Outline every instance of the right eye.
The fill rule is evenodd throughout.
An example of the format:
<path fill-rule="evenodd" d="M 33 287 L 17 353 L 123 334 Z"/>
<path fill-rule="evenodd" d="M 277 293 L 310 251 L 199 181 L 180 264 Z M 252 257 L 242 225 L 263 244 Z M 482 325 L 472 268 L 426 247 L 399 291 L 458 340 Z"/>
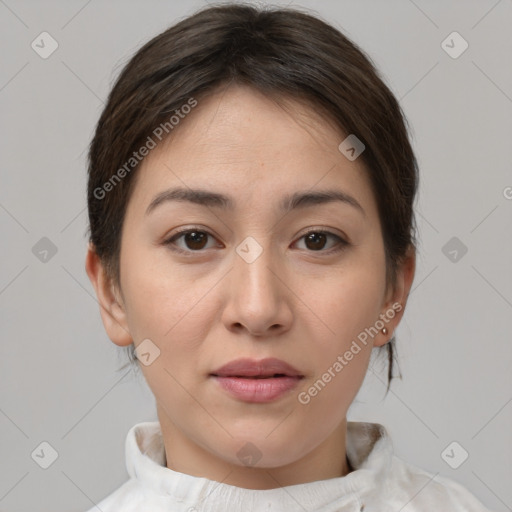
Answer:
<path fill-rule="evenodd" d="M 196 228 L 187 228 L 179 231 L 171 236 L 171 237 L 162 243 L 167 246 L 171 249 L 171 250 L 182 253 L 201 252 L 205 247 L 207 245 L 208 237 L 213 237 L 212 234 L 202 229 Z M 179 246 L 176 241 L 182 240 L 184 246 Z"/>

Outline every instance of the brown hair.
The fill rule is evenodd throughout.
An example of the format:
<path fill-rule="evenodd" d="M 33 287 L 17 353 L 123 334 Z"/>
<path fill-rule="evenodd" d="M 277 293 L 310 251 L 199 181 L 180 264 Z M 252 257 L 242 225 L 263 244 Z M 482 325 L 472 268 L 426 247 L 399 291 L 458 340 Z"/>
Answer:
<path fill-rule="evenodd" d="M 354 134 L 366 145 L 361 157 L 367 170 L 380 215 L 386 258 L 386 277 L 388 286 L 395 286 L 397 268 L 411 246 L 416 249 L 416 227 L 413 207 L 418 181 L 417 163 L 408 136 L 405 117 L 395 97 L 385 84 L 368 56 L 337 29 L 318 18 L 296 9 L 284 8 L 261 8 L 238 4 L 224 4 L 204 8 L 167 29 L 140 48 L 123 69 L 112 89 L 98 123 L 89 149 L 88 188 L 89 237 L 110 278 L 119 287 L 119 261 L 123 220 L 133 187 L 138 162 L 133 159 L 134 153 L 146 143 L 156 127 L 169 123 L 170 116 L 193 98 L 197 101 L 224 84 L 236 83 L 250 86 L 274 98 L 294 99 L 313 106 L 347 134 Z M 388 390 L 393 374 L 394 337 L 386 344 L 388 357 Z M 131 363 L 135 361 L 133 345 L 127 349 Z"/>

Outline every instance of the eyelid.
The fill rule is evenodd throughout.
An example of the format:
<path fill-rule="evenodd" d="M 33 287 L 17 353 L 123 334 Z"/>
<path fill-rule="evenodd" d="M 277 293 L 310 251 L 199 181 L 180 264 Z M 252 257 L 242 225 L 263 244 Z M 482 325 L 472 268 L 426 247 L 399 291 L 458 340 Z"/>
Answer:
<path fill-rule="evenodd" d="M 333 228 L 326 227 L 320 226 L 306 228 L 306 231 L 303 232 L 296 238 L 299 239 L 311 233 L 322 233 L 336 237 L 345 241 L 348 243 L 348 237 L 342 232 Z"/>

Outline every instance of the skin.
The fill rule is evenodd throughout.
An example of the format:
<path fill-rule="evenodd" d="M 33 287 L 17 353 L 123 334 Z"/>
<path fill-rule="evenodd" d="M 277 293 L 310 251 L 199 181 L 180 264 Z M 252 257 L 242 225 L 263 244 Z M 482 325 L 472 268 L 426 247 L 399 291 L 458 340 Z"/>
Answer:
<path fill-rule="evenodd" d="M 350 471 L 346 457 L 346 414 L 363 381 L 372 349 L 388 342 L 401 319 L 415 272 L 415 255 L 412 249 L 399 270 L 395 288 L 386 289 L 384 247 L 377 207 L 362 160 L 349 161 L 337 148 L 346 135 L 306 106 L 290 101 L 291 114 L 262 94 L 243 86 L 233 86 L 201 100 L 165 143 L 152 150 L 141 165 L 123 224 L 119 289 L 107 277 L 93 247 L 89 246 L 85 267 L 97 295 L 106 332 L 115 345 L 126 346 L 149 338 L 160 350 L 160 356 L 149 366 L 139 365 L 155 397 L 169 469 L 250 489 L 267 489 L 343 476 Z M 229 396 L 208 374 L 226 363 L 240 357 L 261 358 L 276 357 L 290 363 L 305 376 L 297 388 L 272 403 L 246 403 Z M 377 334 L 308 404 L 299 403 L 298 394 L 309 388 L 347 351 L 360 332 L 371 326 L 398 301 L 403 309 L 386 323 L 388 334 Z M 147 216 L 144 212 L 156 194 L 174 186 L 206 189 L 230 195 L 236 203 L 233 211 L 178 201 L 163 203 Z M 276 208 L 283 194 L 328 188 L 339 189 L 355 197 L 366 214 L 341 201 L 314 205 L 283 214 Z M 189 256 L 175 252 L 165 242 L 181 227 L 196 227 L 212 234 L 200 243 L 183 235 L 173 242 Z M 248 236 L 255 238 L 263 252 L 250 264 L 236 253 L 237 246 Z M 236 454 L 249 441 L 261 456 L 255 465 L 245 465 Z M 303 236 L 317 228 L 327 229 L 333 234 L 312 244 Z M 336 235 L 350 243 L 337 253 L 332 250 L 340 246 Z"/>

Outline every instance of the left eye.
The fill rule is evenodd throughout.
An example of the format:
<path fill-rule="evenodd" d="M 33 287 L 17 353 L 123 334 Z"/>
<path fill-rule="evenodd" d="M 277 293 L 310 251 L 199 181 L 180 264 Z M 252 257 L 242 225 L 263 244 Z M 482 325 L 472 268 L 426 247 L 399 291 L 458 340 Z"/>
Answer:
<path fill-rule="evenodd" d="M 214 237 L 209 232 L 197 229 L 190 229 L 179 232 L 163 243 L 171 247 L 171 249 L 181 252 L 199 252 L 207 246 L 208 237 Z M 341 246 L 334 250 L 340 250 L 349 244 L 345 240 L 331 232 L 323 230 L 313 230 L 299 237 L 299 241 L 304 239 L 307 249 L 318 252 L 323 250 L 329 238 L 333 239 L 338 242 L 333 245 Z M 183 240 L 185 246 L 180 246 L 175 242 L 178 240 Z M 330 252 L 333 246 L 322 252 Z"/>
<path fill-rule="evenodd" d="M 326 241 L 329 237 L 338 241 L 338 245 L 340 245 L 337 250 L 340 250 L 349 244 L 343 239 L 337 235 L 328 231 L 322 230 L 314 230 L 309 232 L 302 236 L 299 240 L 304 239 L 306 245 L 310 250 L 315 251 L 319 251 L 325 248 Z M 329 250 L 323 251 L 326 252 L 330 252 L 328 251 L 333 248 L 332 246 Z"/>

